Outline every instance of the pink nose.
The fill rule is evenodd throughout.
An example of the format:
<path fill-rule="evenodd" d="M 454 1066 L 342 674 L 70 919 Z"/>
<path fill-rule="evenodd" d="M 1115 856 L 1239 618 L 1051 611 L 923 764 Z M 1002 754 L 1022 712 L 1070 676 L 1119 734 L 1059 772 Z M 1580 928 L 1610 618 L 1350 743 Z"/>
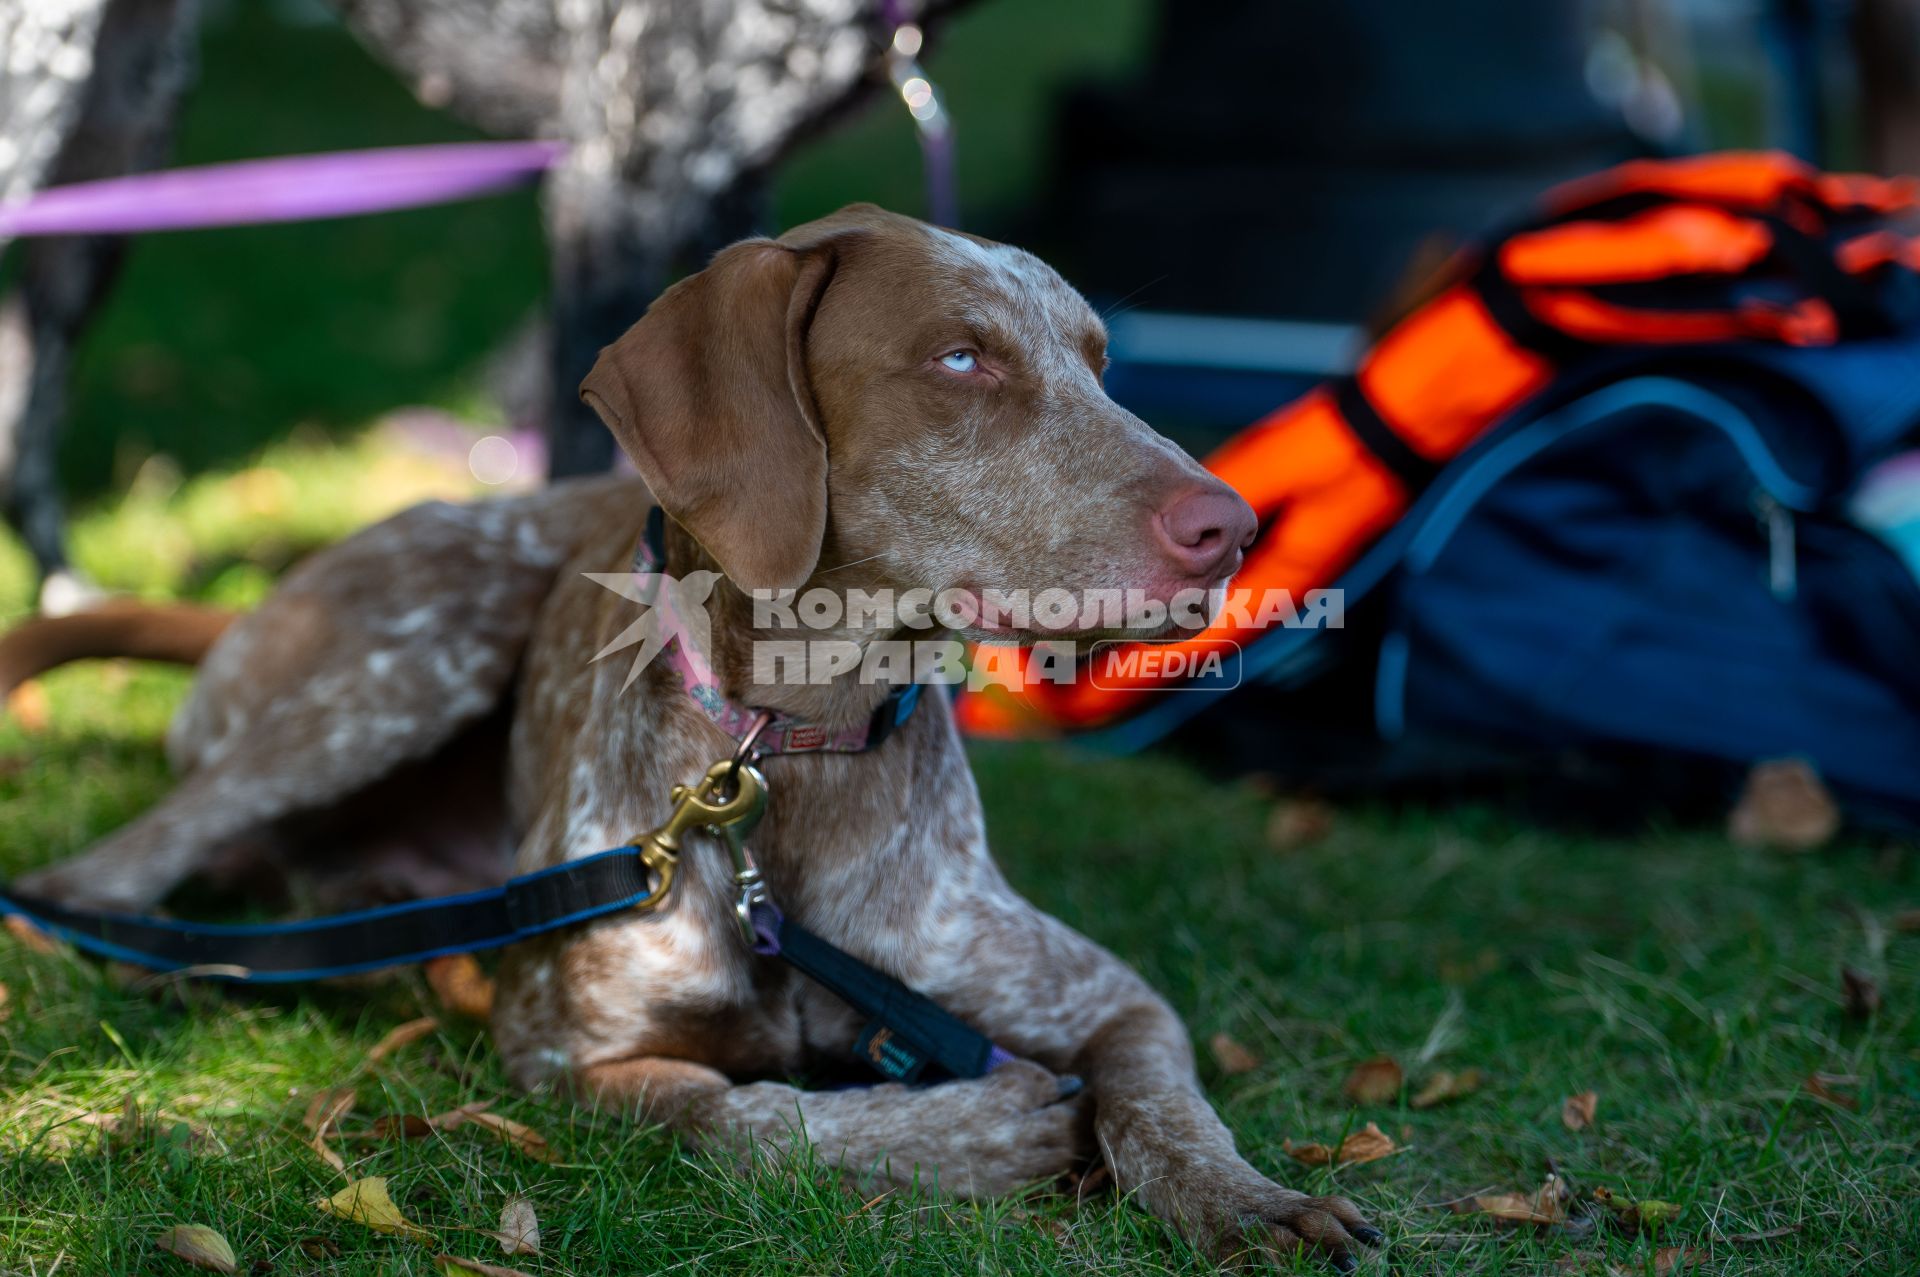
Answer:
<path fill-rule="evenodd" d="M 1242 498 L 1223 486 L 1189 491 L 1162 508 L 1152 520 L 1160 547 L 1183 575 L 1213 583 L 1238 569 L 1241 551 L 1253 541 L 1258 527 L 1253 510 Z"/>

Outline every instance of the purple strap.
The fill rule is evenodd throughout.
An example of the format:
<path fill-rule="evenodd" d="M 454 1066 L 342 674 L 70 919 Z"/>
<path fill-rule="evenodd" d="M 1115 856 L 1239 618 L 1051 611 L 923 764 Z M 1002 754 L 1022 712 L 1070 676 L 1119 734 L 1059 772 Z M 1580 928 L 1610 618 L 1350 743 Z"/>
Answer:
<path fill-rule="evenodd" d="M 538 141 L 410 146 L 284 157 L 164 171 L 50 188 L 0 209 L 0 236 L 131 233 L 342 217 L 446 202 L 511 187 L 535 179 L 565 156 L 565 143 Z"/>

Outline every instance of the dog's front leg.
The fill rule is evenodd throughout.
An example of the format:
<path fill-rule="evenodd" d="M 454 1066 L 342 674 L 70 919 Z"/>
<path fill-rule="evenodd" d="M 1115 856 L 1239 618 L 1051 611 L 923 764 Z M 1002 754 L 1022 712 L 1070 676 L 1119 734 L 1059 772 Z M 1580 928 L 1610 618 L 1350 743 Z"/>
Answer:
<path fill-rule="evenodd" d="M 1094 1098 L 1096 1131 L 1117 1185 L 1220 1259 L 1260 1249 L 1290 1250 L 1301 1245 L 1327 1253 L 1343 1272 L 1356 1266 L 1352 1243 L 1376 1244 L 1384 1238 L 1345 1197 L 1311 1197 L 1273 1183 L 1239 1156 L 1232 1137 L 1198 1087 L 1187 1032 L 1171 1009 L 1141 986 L 1140 996 L 1104 1019 L 1079 1052 Z"/>
<path fill-rule="evenodd" d="M 817 1093 L 770 1081 L 736 1086 L 721 1073 L 704 1065 L 662 1057 L 641 1057 L 582 1068 L 574 1077 L 575 1090 L 602 1107 L 623 1109 L 672 1127 L 697 1146 L 746 1158 L 765 1151 L 784 1156 L 810 1143 L 826 1163 L 840 1167 L 863 1188 L 920 1185 L 953 1197 L 990 1198 L 1062 1174 L 1090 1151 L 1077 1083 L 1065 1082 L 1040 1066 L 1019 1060 L 982 1078 L 919 1088 L 893 1084 Z"/>
<path fill-rule="evenodd" d="M 1270 1181 L 1237 1153 L 1232 1136 L 1199 1089 L 1189 1034 L 1172 1009 L 1134 971 L 1101 947 L 1008 893 L 987 891 L 978 898 L 966 945 L 926 964 L 922 982 L 931 994 L 1012 1052 L 1085 1077 L 1093 1104 L 1095 1131 L 1118 1186 L 1220 1260 L 1259 1250 L 1288 1251 L 1303 1245 L 1328 1256 L 1342 1271 L 1355 1267 L 1354 1245 L 1384 1240 L 1352 1203 L 1340 1197 L 1311 1197 Z"/>

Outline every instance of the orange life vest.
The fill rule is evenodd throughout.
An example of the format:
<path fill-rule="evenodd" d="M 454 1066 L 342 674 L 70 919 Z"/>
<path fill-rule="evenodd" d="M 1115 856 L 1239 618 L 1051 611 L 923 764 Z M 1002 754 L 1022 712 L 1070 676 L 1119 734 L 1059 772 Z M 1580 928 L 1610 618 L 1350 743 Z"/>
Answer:
<path fill-rule="evenodd" d="M 1869 276 L 1887 269 L 1920 270 L 1920 244 L 1885 227 L 1887 215 L 1920 207 L 1920 181 L 1821 173 L 1782 153 L 1725 153 L 1678 160 L 1634 162 L 1551 190 L 1533 219 L 1448 263 L 1426 301 L 1393 325 L 1364 355 L 1355 371 L 1268 415 L 1206 457 L 1206 467 L 1237 489 L 1259 515 L 1262 529 L 1233 585 L 1256 592 L 1285 589 L 1295 599 L 1328 585 L 1402 516 L 1436 472 L 1553 380 L 1569 362 L 1607 346 L 1765 341 L 1818 346 L 1867 332 L 1878 322 Z M 963 729 L 982 736 L 1046 734 L 1101 726 L 1132 713 L 1166 683 L 1160 672 L 1182 662 L 1106 662 L 1107 678 L 985 687 L 962 696 L 957 707 Z M 1203 633 L 1173 646 L 1194 657 L 1260 637 L 1242 618 L 1224 617 Z M 1780 285 L 1761 297 L 1735 298 L 1729 283 L 1762 280 Z"/>

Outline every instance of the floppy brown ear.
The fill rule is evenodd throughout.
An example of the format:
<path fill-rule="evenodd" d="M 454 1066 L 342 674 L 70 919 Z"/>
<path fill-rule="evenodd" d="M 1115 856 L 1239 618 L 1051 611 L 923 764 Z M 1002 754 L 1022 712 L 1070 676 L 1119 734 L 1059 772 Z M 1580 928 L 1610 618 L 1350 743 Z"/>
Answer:
<path fill-rule="evenodd" d="M 745 241 L 722 250 L 706 269 L 675 284 L 618 340 L 603 350 L 579 392 L 607 424 L 665 511 L 703 546 L 730 580 L 745 590 L 796 588 L 810 576 L 819 558 L 827 514 L 827 448 L 806 374 L 805 341 L 814 310 L 833 273 L 836 247 L 831 240 L 800 250 L 762 239 Z"/>

